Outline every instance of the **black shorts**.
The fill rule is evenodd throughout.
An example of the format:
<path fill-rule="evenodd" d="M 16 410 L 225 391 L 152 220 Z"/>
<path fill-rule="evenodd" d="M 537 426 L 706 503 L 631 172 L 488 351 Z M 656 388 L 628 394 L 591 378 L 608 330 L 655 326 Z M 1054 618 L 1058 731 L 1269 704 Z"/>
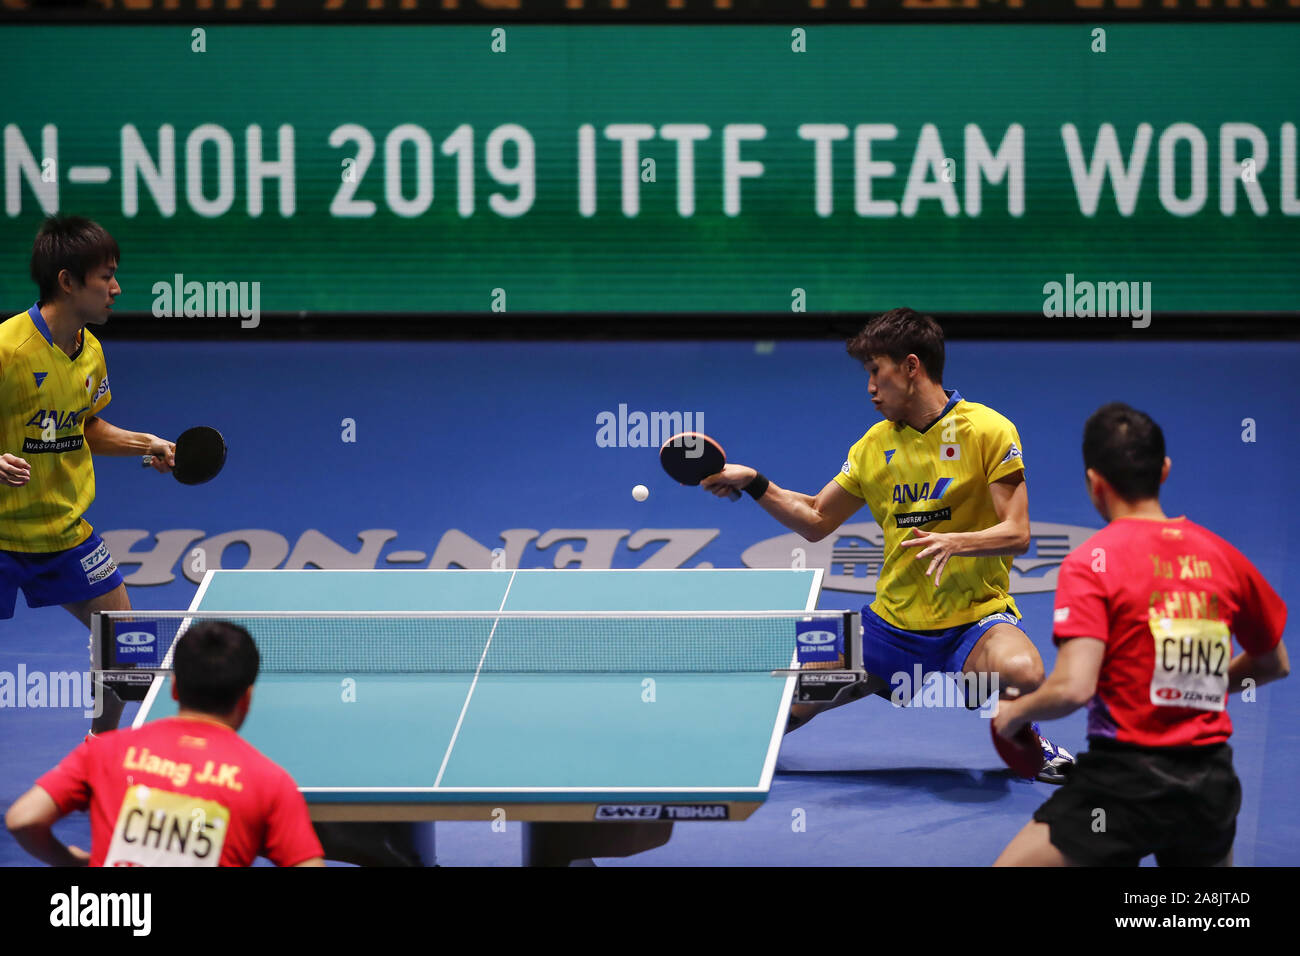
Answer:
<path fill-rule="evenodd" d="M 1180 748 L 1146 748 L 1090 737 L 1090 747 L 1069 771 L 1064 785 L 1034 813 L 1034 819 L 1050 826 L 1050 842 L 1074 863 L 1097 866 L 1135 866 L 1146 856 L 1154 853 L 1160 866 L 1209 866 L 1221 862 L 1232 849 L 1241 799 L 1241 786 L 1233 768 L 1231 748 L 1226 744 Z"/>

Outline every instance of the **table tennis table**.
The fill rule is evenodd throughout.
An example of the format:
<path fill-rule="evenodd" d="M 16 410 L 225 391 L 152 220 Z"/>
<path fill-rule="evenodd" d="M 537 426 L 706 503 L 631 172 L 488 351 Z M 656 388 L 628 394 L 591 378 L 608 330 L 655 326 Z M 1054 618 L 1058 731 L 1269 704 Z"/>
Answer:
<path fill-rule="evenodd" d="M 356 675 L 350 701 L 340 690 L 347 668 L 260 674 L 242 736 L 293 775 L 315 822 L 505 820 L 566 826 L 525 826 L 524 863 L 565 862 L 565 857 L 625 855 L 666 841 L 672 822 L 690 819 L 744 820 L 762 804 L 769 791 L 796 679 L 759 672 L 650 670 L 645 673 L 491 672 L 481 666 L 473 673 L 369 673 Z M 529 570 L 217 570 L 206 572 L 189 612 L 704 612 L 813 611 L 821 588 L 821 569 Z M 174 715 L 177 709 L 161 675 L 154 678 L 132 726 Z M 593 839 L 631 821 L 657 836 L 649 840 Z M 677 641 L 663 652 L 674 658 L 694 653 L 690 642 Z M 429 824 L 422 862 L 431 863 L 433 842 Z M 316 652 L 332 654 L 328 640 Z M 794 658 L 793 627 L 787 651 Z M 645 679 L 654 685 L 647 702 Z"/>

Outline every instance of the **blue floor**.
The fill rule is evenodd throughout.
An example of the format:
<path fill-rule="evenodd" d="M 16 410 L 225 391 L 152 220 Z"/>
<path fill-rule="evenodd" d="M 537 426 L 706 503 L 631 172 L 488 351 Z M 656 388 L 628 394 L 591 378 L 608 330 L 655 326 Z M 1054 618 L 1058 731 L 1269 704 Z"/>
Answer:
<path fill-rule="evenodd" d="M 259 529 L 256 547 L 234 543 L 219 557 L 228 566 L 289 566 L 297 543 L 324 534 L 355 567 L 363 530 L 391 529 L 397 536 L 359 566 L 391 567 L 384 555 L 419 546 L 429 556 L 456 531 L 481 545 L 483 567 L 506 529 L 534 529 L 542 538 L 519 532 L 521 567 L 585 560 L 590 566 L 636 567 L 660 545 L 630 547 L 621 529 L 703 529 L 701 546 L 667 566 L 740 567 L 742 553 L 785 532 L 747 500 L 731 504 L 662 481 L 647 448 L 600 448 L 594 440 L 597 413 L 619 407 L 695 409 L 735 459 L 758 465 L 776 481 L 808 492 L 821 488 L 874 417 L 865 405 L 865 378 L 835 343 L 582 345 L 182 344 L 115 343 L 107 349 L 115 399 L 104 417 L 118 425 L 165 432 L 208 420 L 225 424 L 232 458 L 219 483 L 187 490 L 128 461 L 97 464 L 99 494 L 91 518 L 101 530 L 139 530 L 131 551 L 144 552 L 155 534 L 191 528 L 198 537 Z M 1174 465 L 1164 496 L 1167 513 L 1184 514 L 1229 539 L 1259 566 L 1296 615 L 1300 606 L 1300 521 L 1294 503 L 1300 431 L 1293 414 L 1300 343 L 956 343 L 949 343 L 947 384 L 1011 417 L 1023 438 L 1033 521 L 1099 527 L 1083 491 L 1078 439 L 1086 415 L 1105 401 L 1123 399 L 1151 413 L 1164 427 Z M 824 715 L 786 738 L 769 801 L 744 824 L 679 824 L 667 846 L 610 865 L 988 865 L 1051 791 L 1045 784 L 1016 782 L 999 767 L 984 718 L 958 709 L 897 709 L 875 697 Z M 1245 791 L 1235 850 L 1238 866 L 1300 865 L 1300 679 L 1261 688 L 1256 703 L 1231 702 L 1236 766 Z M 81 739 L 87 723 L 73 708 L 0 709 L 0 804 L 8 804 Z M 85 667 L 86 633 L 61 609 L 28 610 L 20 599 L 15 619 L 0 623 L 0 671 L 74 671 Z M 487 823 L 439 826 L 439 858 L 446 865 L 515 865 L 519 859 L 519 829 L 494 834 Z M 138 607 L 185 608 L 195 591 L 177 560 L 172 581 L 130 590 Z M 1017 594 L 1026 628 L 1051 667 L 1051 594 Z M 153 413 L 159 396 L 181 394 L 197 370 L 228 387 Z M 1046 734 L 1070 750 L 1084 747 L 1082 715 L 1045 725 Z M 88 845 L 86 818 L 75 815 L 57 828 L 64 841 Z M 826 590 L 821 607 L 858 607 L 868 595 Z M 0 866 L 30 862 L 10 838 L 0 833 Z M 574 529 L 616 529 L 584 543 L 564 538 Z M 357 421 L 358 444 L 339 442 L 344 418 Z M 633 503 L 629 489 L 642 481 L 652 488 L 649 502 Z M 1240 439 L 1247 417 L 1256 423 L 1256 442 Z M 469 400 L 477 411 L 470 429 L 461 413 Z"/>
<path fill-rule="evenodd" d="M 937 708 L 897 709 L 874 697 L 825 714 L 786 738 L 769 800 L 747 822 L 678 824 L 668 845 L 628 859 L 598 860 L 601 865 L 692 866 L 983 866 L 991 862 L 1053 789 L 1046 784 L 1022 782 L 1008 775 L 989 745 L 987 721 L 977 714 Z M 1234 861 L 1240 866 L 1293 866 L 1300 862 L 1300 791 L 1294 757 L 1300 725 L 1296 696 L 1285 683 L 1262 689 L 1258 705 L 1233 707 L 1235 764 L 1245 790 Z M 48 709 L 6 714 L 7 722 L 22 721 L 23 733 L 0 735 L 0 763 L 4 768 L 0 799 L 5 805 L 79 739 L 86 726 L 76 710 Z M 35 612 L 20 608 L 16 622 L 19 647 L 6 646 L 6 653 L 48 670 L 71 669 L 81 652 L 75 622 L 62 612 Z M 438 824 L 438 858 L 443 865 L 514 866 L 521 860 L 519 824 L 494 833 L 488 823 Z M 1082 744 L 1083 716 L 1078 714 L 1050 725 L 1048 734 L 1068 749 Z M 73 815 L 56 829 L 63 841 L 88 847 L 89 827 L 85 815 Z M 11 840 L 0 836 L 0 865 L 27 865 L 30 861 Z M 1274 753 L 1265 771 L 1265 747 Z"/>

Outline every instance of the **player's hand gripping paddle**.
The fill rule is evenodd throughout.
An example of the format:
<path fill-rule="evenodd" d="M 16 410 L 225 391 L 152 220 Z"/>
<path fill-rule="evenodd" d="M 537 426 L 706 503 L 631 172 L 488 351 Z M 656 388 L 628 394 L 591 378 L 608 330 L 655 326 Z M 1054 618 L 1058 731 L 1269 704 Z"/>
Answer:
<path fill-rule="evenodd" d="M 209 481 L 221 471 L 226 459 L 227 447 L 220 432 L 208 426 L 199 426 L 188 429 L 176 440 L 175 463 L 172 473 L 176 480 L 187 485 L 196 485 Z M 153 455 L 144 455 L 142 463 L 146 466 L 152 465 Z"/>
<path fill-rule="evenodd" d="M 1038 738 L 1028 723 L 1010 740 L 998 734 L 990 720 L 990 727 L 995 748 L 1002 759 L 1017 775 L 1027 779 L 1035 778 L 1043 766 L 1043 755 Z"/>
<path fill-rule="evenodd" d="M 660 448 L 660 462 L 666 473 L 681 484 L 698 486 L 702 480 L 720 472 L 726 465 L 725 453 L 719 444 L 702 433 L 686 432 L 671 437 Z M 733 500 L 738 500 L 741 496 L 740 490 L 732 488 L 727 495 Z"/>

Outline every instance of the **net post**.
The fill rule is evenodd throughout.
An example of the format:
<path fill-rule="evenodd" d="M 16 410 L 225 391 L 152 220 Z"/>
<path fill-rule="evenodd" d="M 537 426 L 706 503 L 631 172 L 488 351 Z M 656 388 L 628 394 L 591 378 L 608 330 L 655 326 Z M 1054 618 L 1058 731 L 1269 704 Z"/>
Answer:
<path fill-rule="evenodd" d="M 92 675 L 97 671 L 102 670 L 102 661 L 103 611 L 94 611 L 91 615 L 90 667 Z"/>
<path fill-rule="evenodd" d="M 845 643 L 845 668 L 851 670 L 864 670 L 861 637 L 860 613 L 852 611 L 845 611 L 843 624 Z"/>

